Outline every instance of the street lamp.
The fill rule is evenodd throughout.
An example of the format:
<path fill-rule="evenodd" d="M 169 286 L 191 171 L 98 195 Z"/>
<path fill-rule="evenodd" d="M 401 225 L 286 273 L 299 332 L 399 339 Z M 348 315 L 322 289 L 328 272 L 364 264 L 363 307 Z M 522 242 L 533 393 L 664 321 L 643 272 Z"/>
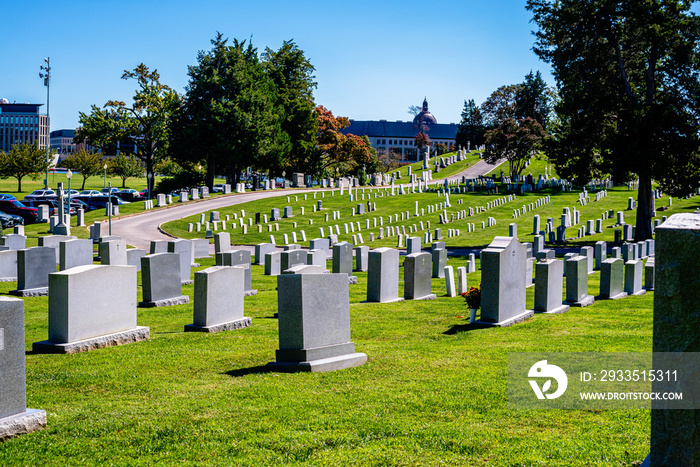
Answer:
<path fill-rule="evenodd" d="M 107 186 L 106 182 L 107 168 L 107 163 L 105 163 L 103 169 L 104 167 L 104 179 L 103 188 L 106 188 Z"/>
<path fill-rule="evenodd" d="M 44 80 L 44 84 L 47 88 L 47 118 L 46 149 L 46 168 L 45 189 L 48 189 L 49 165 L 50 139 L 50 110 L 49 106 L 50 100 L 49 101 L 50 93 L 50 81 L 51 75 L 50 58 L 48 57 L 44 59 L 44 64 L 40 66 L 40 70 L 43 70 L 38 74 Z"/>
<path fill-rule="evenodd" d="M 66 174 L 66 176 L 68 180 L 69 185 L 68 186 L 68 225 L 70 225 L 70 221 L 71 217 L 70 210 L 71 189 L 71 185 L 72 171 L 69 169 Z"/>

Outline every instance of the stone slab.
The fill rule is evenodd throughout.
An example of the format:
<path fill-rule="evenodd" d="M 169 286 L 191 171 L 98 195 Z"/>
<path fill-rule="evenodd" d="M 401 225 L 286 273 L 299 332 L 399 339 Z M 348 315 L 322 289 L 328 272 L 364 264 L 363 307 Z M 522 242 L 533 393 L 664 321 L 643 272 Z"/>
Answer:
<path fill-rule="evenodd" d="M 144 308 L 181 305 L 189 303 L 189 296 L 183 295 L 177 297 L 173 297 L 165 299 L 153 301 L 145 301 L 139 302 L 138 307 Z"/>
<path fill-rule="evenodd" d="M 213 333 L 240 329 L 245 328 L 250 326 L 252 321 L 250 317 L 244 317 L 244 318 L 224 323 L 207 326 L 200 326 L 192 324 L 187 325 L 183 328 L 185 332 L 196 332 Z"/>
<path fill-rule="evenodd" d="M 48 296 L 48 287 L 42 287 L 40 288 L 31 289 L 15 290 L 9 291 L 9 295 L 24 297 L 29 297 Z"/>
<path fill-rule="evenodd" d="M 43 410 L 31 409 L 27 408 L 25 412 L 2 418 L 0 418 L 0 440 L 7 439 L 19 435 L 31 433 L 45 428 L 47 424 L 46 412 Z"/>
<path fill-rule="evenodd" d="M 574 302 L 565 301 L 567 302 L 564 302 L 568 305 L 576 307 L 584 307 L 592 305 L 595 301 L 595 297 L 591 295 L 587 295 L 583 297 L 578 301 Z"/>
<path fill-rule="evenodd" d="M 270 362 L 265 366 L 269 371 L 286 373 L 301 372 L 325 372 L 338 370 L 362 366 L 367 360 L 366 354 L 362 353 L 352 353 L 354 354 L 344 355 L 317 360 L 297 362 Z"/>
<path fill-rule="evenodd" d="M 559 314 L 567 312 L 570 308 L 570 306 L 568 305 L 564 305 L 564 304 L 556 308 L 552 309 L 548 311 L 535 311 L 535 313 L 540 314 Z"/>
<path fill-rule="evenodd" d="M 500 327 L 507 327 L 524 321 L 534 316 L 534 310 L 527 310 L 522 313 L 505 320 L 498 322 L 490 322 L 486 321 L 478 320 L 473 323 L 477 328 Z"/>
<path fill-rule="evenodd" d="M 72 354 L 94 350 L 117 345 L 122 345 L 150 339 L 150 332 L 149 327 L 142 326 L 138 326 L 133 329 L 82 340 L 66 343 L 59 343 L 47 341 L 34 342 L 32 348 L 35 353 L 52 354 Z"/>

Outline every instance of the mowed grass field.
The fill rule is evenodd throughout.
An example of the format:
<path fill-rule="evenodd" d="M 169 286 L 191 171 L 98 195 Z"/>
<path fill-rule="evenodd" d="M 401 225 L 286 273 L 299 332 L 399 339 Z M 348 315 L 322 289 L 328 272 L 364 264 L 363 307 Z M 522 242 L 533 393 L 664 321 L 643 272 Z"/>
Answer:
<path fill-rule="evenodd" d="M 357 351 L 366 353 L 369 361 L 362 367 L 321 374 L 285 374 L 264 372 L 264 364 L 274 360 L 278 343 L 276 278 L 264 276 L 262 266 L 252 266 L 253 285 L 260 293 L 245 299 L 245 315 L 253 318 L 250 328 L 209 335 L 183 332 L 183 326 L 192 322 L 193 304 L 138 310 L 138 325 L 151 327 L 151 340 L 74 355 L 36 355 L 31 352 L 31 343 L 48 338 L 48 298 L 25 298 L 28 407 L 47 410 L 48 429 L 0 443 L 0 465 L 397 465 L 402 466 L 463 465 L 631 465 L 645 458 L 649 450 L 649 410 L 515 410 L 507 407 L 507 360 L 509 352 L 651 352 L 653 293 L 617 301 L 603 301 L 559 315 L 540 315 L 509 328 L 475 329 L 468 325 L 469 312 L 461 297 L 447 298 L 443 279 L 431 281 L 438 300 L 375 304 L 366 303 L 367 273 L 357 272 L 358 284 L 350 286 L 351 335 Z M 414 201 L 421 207 L 445 201 L 435 193 L 376 198 L 377 211 L 352 218 L 349 196 L 324 194 L 324 208 L 342 211 L 341 221 L 324 223 L 311 209 L 314 196 L 293 191 L 274 200 L 264 200 L 220 210 L 221 214 L 268 212 L 271 207 L 293 206 L 296 218 L 280 221 L 280 230 L 274 232 L 280 245 L 282 233 L 294 231 L 291 222 L 305 223 L 308 238 L 315 238 L 319 226 L 360 220 L 365 241 L 379 228 L 364 229 L 365 219 L 407 210 L 412 218 L 397 225 L 431 221 L 431 228 L 460 228 L 460 236 L 445 241 L 452 249 L 484 246 L 496 235 L 507 235 L 509 222 L 517 222 L 521 241 L 531 241 L 532 215 L 558 219 L 564 206 L 580 208 L 582 221 L 598 217 L 604 209 L 624 210 L 631 192 L 617 187 L 604 199 L 581 208 L 576 202 L 577 194 L 553 190 L 517 196 L 516 200 L 455 223 L 437 226 L 437 213 L 414 218 Z M 452 211 L 478 206 L 503 195 L 472 194 L 451 196 Z M 551 202 L 514 220 L 512 210 L 550 193 Z M 692 211 L 700 207 L 700 196 L 674 201 L 671 209 L 658 215 Z M 251 227 L 246 237 L 232 229 L 234 242 L 252 244 L 267 240 L 268 232 L 259 233 Z M 575 247 L 600 240 L 612 241 L 614 228 L 607 222 L 603 233 L 572 242 Z M 169 232 L 187 238 L 188 219 L 163 226 Z M 598 294 L 600 272 L 589 275 L 589 294 Z M 396 246 L 394 238 L 368 243 L 371 247 Z M 464 266 L 465 257 L 450 256 L 448 265 Z M 497 225 L 481 230 L 480 222 L 495 216 Z M 478 270 L 467 277 L 470 286 L 482 281 Z M 0 294 L 16 288 L 16 283 L 0 283 Z M 527 290 L 527 307 L 533 307 L 534 287 Z M 466 222 L 477 223 L 477 231 L 466 234 Z M 201 269 L 214 265 L 211 258 L 199 260 Z M 634 212 L 625 211 L 626 222 L 634 223 Z M 193 299 L 193 285 L 182 288 Z M 35 238 L 41 230 L 27 232 Z"/>

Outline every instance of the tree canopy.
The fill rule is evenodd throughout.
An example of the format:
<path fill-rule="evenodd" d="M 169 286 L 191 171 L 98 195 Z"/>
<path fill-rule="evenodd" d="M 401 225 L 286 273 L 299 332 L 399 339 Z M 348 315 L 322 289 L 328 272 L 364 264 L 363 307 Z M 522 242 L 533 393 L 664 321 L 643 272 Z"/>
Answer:
<path fill-rule="evenodd" d="M 108 172 L 112 175 L 122 179 L 122 188 L 126 188 L 126 180 L 129 178 L 133 178 L 142 177 L 144 173 L 144 168 L 140 161 L 130 154 L 121 154 L 108 160 Z"/>
<path fill-rule="evenodd" d="M 136 80 L 137 88 L 130 106 L 121 101 L 109 101 L 102 108 L 92 105 L 90 115 L 80 112 L 79 117 L 80 126 L 76 132 L 75 141 L 86 142 L 92 146 L 104 149 L 113 148 L 120 143 L 126 143 L 136 148 L 135 156 L 145 163 L 147 174 L 154 175 L 153 166 L 157 160 L 167 155 L 170 138 L 170 119 L 179 102 L 179 94 L 160 82 L 160 76 L 157 70 L 150 71 L 148 67 L 142 63 L 131 71 L 125 70 L 122 76 L 124 80 Z"/>
<path fill-rule="evenodd" d="M 46 150 L 40 148 L 34 143 L 13 144 L 9 152 L 0 151 L 0 178 L 16 178 L 18 181 L 18 192 L 22 192 L 22 187 L 21 183 L 23 178 L 28 176 L 33 180 L 39 179 L 53 165 L 50 157 L 47 164 Z"/>
<path fill-rule="evenodd" d="M 207 169 L 207 184 L 212 185 L 214 174 L 224 172 L 229 180 L 235 183 L 239 181 L 242 170 L 249 167 L 255 170 L 266 170 L 271 167 L 281 167 L 283 155 L 289 153 L 291 146 L 289 138 L 281 129 L 282 111 L 280 107 L 276 107 L 277 93 L 274 82 L 267 74 L 259 59 L 257 51 L 250 42 L 234 40 L 230 46 L 220 33 L 211 42 L 213 47 L 211 51 L 199 51 L 197 58 L 198 65 L 189 67 L 188 73 L 190 77 L 182 105 L 176 112 L 172 126 L 173 143 L 171 153 L 175 159 L 192 162 L 204 161 Z"/>
<path fill-rule="evenodd" d="M 486 151 L 484 155 L 484 161 L 493 164 L 504 157 L 509 163 L 511 176 L 521 173 L 525 166 L 526 161 L 541 147 L 541 143 L 544 136 L 544 129 L 537 120 L 528 117 L 521 120 L 509 118 L 500 123 L 497 127 L 486 132 Z"/>
<path fill-rule="evenodd" d="M 82 148 L 64 159 L 59 165 L 70 170 L 81 174 L 83 178 L 81 190 L 85 190 L 85 181 L 92 176 L 98 175 L 102 173 L 104 163 L 100 154 L 95 152 L 84 150 L 86 149 Z"/>
<path fill-rule="evenodd" d="M 698 47 L 700 35 L 700 21 L 690 10 L 692 2 L 688 0 L 562 0 L 555 2 L 544 0 L 528 0 L 527 7 L 538 27 L 534 50 L 538 56 L 552 65 L 560 96 L 556 109 L 559 121 L 548 144 L 548 153 L 562 175 L 584 181 L 601 172 L 611 172 L 619 183 L 626 173 L 636 174 L 639 180 L 636 240 L 651 238 L 652 180 L 672 196 L 687 193 L 700 182 L 699 132 L 700 128 L 700 92 Z"/>

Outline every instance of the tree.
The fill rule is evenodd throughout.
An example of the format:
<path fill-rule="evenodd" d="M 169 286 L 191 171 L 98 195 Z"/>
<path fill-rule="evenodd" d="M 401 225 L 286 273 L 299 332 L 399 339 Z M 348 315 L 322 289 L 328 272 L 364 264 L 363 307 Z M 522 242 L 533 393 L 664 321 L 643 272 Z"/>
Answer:
<path fill-rule="evenodd" d="M 546 128 L 548 123 L 550 110 L 550 91 L 539 70 L 534 75 L 531 70 L 525 77 L 525 81 L 519 85 L 515 97 L 515 115 L 516 119 L 523 119 L 529 117 L 535 119 L 541 126 Z"/>
<path fill-rule="evenodd" d="M 363 166 L 366 173 L 373 173 L 378 169 L 379 165 L 376 154 L 376 150 L 372 147 L 367 137 L 350 134 L 345 135 L 340 131 L 350 125 L 349 120 L 345 117 L 335 117 L 331 111 L 322 106 L 317 106 L 315 112 L 318 122 L 319 132 L 317 136 L 318 148 L 316 155 L 316 163 L 320 173 L 327 172 L 337 172 L 344 175 L 349 174 L 356 175 Z"/>
<path fill-rule="evenodd" d="M 74 172 L 80 173 L 83 177 L 82 187 L 79 189 L 84 190 L 86 181 L 89 177 L 101 174 L 103 170 L 103 162 L 100 154 L 95 152 L 89 152 L 82 148 L 64 159 L 59 166 L 69 169 Z"/>
<path fill-rule="evenodd" d="M 667 193 L 678 196 L 687 193 L 700 182 L 700 132 L 700 94 L 698 46 L 700 42 L 700 21 L 690 10 L 692 2 L 688 0 L 641 0 L 637 1 L 607 0 L 528 0 L 527 7 L 539 29 L 536 33 L 535 54 L 551 64 L 561 99 L 556 107 L 560 123 L 550 144 L 554 149 L 555 163 L 559 168 L 565 157 L 572 160 L 564 167 L 582 179 L 589 175 L 587 168 L 593 166 L 597 169 L 614 167 L 618 173 L 630 172 L 637 175 L 639 183 L 635 237 L 637 241 L 651 238 L 652 178 Z"/>
<path fill-rule="evenodd" d="M 464 100 L 464 108 L 461 115 L 462 119 L 458 126 L 455 138 L 457 145 L 465 148 L 469 147 L 469 142 L 476 147 L 481 146 L 484 142 L 485 128 L 480 108 L 475 103 L 472 98 L 468 101 Z"/>
<path fill-rule="evenodd" d="M 487 99 L 481 106 L 480 111 L 487 126 L 493 128 L 497 126 L 508 119 L 517 119 L 517 106 L 516 101 L 518 93 L 520 90 L 520 85 L 505 85 L 500 87 L 490 95 Z"/>
<path fill-rule="evenodd" d="M 50 157 L 47 164 L 46 149 L 41 149 L 34 143 L 13 144 L 9 152 L 0 151 L 0 178 L 16 178 L 18 181 L 18 187 L 17 192 L 22 192 L 22 187 L 21 182 L 24 177 L 28 176 L 33 180 L 37 180 L 45 174 L 53 165 Z"/>
<path fill-rule="evenodd" d="M 295 43 L 291 40 L 285 42 L 277 52 L 267 47 L 262 56 L 262 65 L 277 90 L 275 104 L 281 117 L 280 125 L 282 131 L 278 145 L 280 149 L 279 159 L 273 159 L 267 168 L 274 172 L 281 172 L 281 167 L 272 165 L 279 160 L 286 172 L 297 172 L 310 173 L 315 170 L 308 162 L 316 148 L 318 125 L 314 110 L 313 90 L 318 86 L 313 77 L 314 68 Z"/>
<path fill-rule="evenodd" d="M 150 71 L 148 67 L 142 63 L 131 71 L 125 70 L 122 76 L 124 80 L 134 79 L 137 83 L 137 89 L 133 97 L 133 102 L 130 107 L 121 101 L 108 101 L 102 109 L 92 105 L 90 115 L 80 112 L 79 121 L 81 126 L 77 129 L 75 138 L 76 142 L 85 142 L 95 147 L 106 149 L 115 147 L 120 143 L 127 143 L 136 147 L 135 156 L 145 164 L 147 174 L 151 175 L 150 182 L 154 174 L 154 163 L 167 155 L 170 136 L 170 127 L 169 122 L 179 102 L 179 94 L 160 82 L 160 76 L 156 70 Z"/>
<path fill-rule="evenodd" d="M 509 162 L 511 176 L 522 174 L 526 162 L 535 151 L 539 150 L 545 133 L 541 125 L 534 119 L 528 117 L 519 121 L 509 117 L 495 128 L 486 132 L 486 151 L 484 155 L 484 160 L 492 165 L 502 158 L 506 158 Z"/>
<path fill-rule="evenodd" d="M 128 178 L 138 177 L 142 177 L 144 172 L 144 168 L 141 162 L 132 155 L 121 154 L 108 161 L 108 172 L 112 175 L 122 179 L 122 188 L 125 188 L 125 183 Z"/>
<path fill-rule="evenodd" d="M 211 52 L 199 51 L 197 58 L 198 64 L 188 68 L 189 80 L 183 102 L 175 114 L 171 127 L 172 137 L 171 154 L 178 162 L 203 163 L 207 170 L 206 181 L 209 186 L 213 186 L 214 174 L 225 172 L 229 183 L 239 183 L 241 172 L 248 167 L 256 171 L 281 166 L 281 154 L 288 150 L 289 139 L 282 134 L 280 110 L 274 106 L 277 98 L 273 81 L 266 73 L 252 44 L 234 39 L 230 46 L 220 33 L 211 42 L 213 46 Z"/>
<path fill-rule="evenodd" d="M 433 144 L 431 140 L 427 134 L 422 132 L 421 132 L 414 137 L 415 144 L 419 151 L 419 152 L 423 149 L 432 145 Z M 420 155 L 419 158 L 420 160 Z"/>

